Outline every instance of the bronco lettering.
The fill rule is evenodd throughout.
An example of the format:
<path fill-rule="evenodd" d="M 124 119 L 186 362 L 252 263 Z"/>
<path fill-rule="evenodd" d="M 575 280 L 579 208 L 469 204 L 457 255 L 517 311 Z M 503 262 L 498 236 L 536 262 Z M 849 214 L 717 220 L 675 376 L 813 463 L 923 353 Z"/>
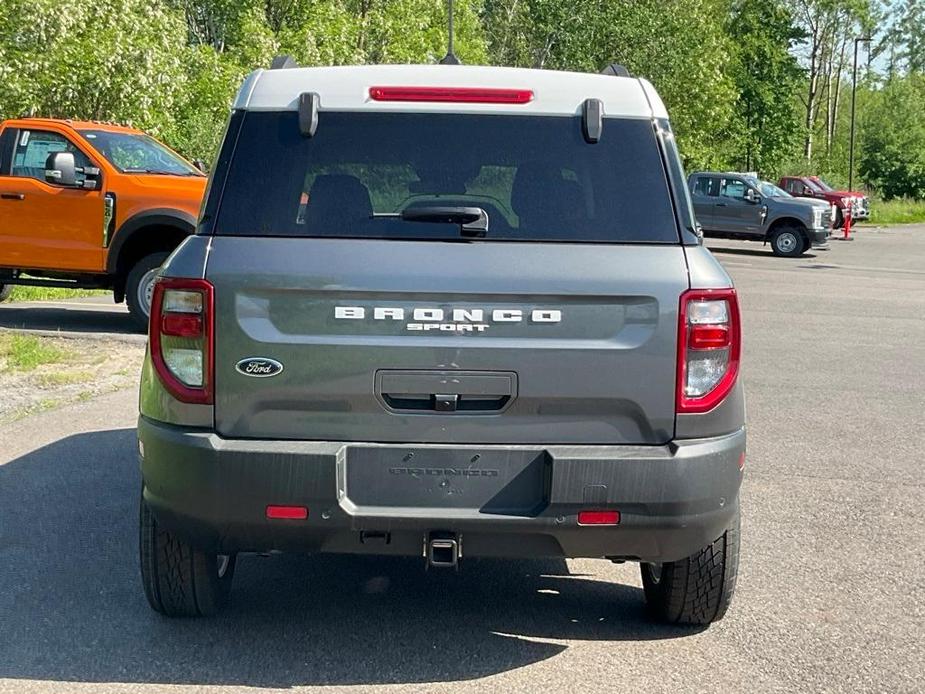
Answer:
<path fill-rule="evenodd" d="M 449 310 L 433 307 L 417 307 L 407 310 L 401 307 L 374 307 L 370 309 L 360 306 L 335 306 L 334 311 L 334 319 L 362 320 L 370 318 L 377 321 L 403 321 L 409 316 L 414 322 L 405 323 L 405 330 L 421 332 L 483 333 L 490 327 L 490 323 L 521 323 L 526 320 L 535 324 L 552 324 L 562 322 L 562 311 L 555 309 L 533 309 L 529 311 L 517 309 L 456 308 Z"/>

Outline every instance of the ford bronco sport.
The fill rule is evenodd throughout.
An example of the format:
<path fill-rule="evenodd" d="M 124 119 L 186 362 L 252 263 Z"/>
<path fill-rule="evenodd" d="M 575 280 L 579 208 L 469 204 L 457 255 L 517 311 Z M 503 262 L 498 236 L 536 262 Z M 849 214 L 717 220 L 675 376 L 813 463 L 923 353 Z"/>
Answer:
<path fill-rule="evenodd" d="M 144 590 L 153 610 L 175 617 L 215 613 L 228 599 L 237 553 L 276 551 L 361 553 L 419 556 L 431 567 L 456 567 L 468 557 L 591 557 L 641 563 L 646 600 L 656 618 L 674 623 L 707 624 L 723 617 L 733 593 L 737 572 L 740 485 L 745 459 L 744 401 L 739 374 L 741 343 L 738 301 L 729 276 L 700 242 L 666 109 L 649 82 L 623 76 L 464 66 L 366 66 L 256 71 L 245 80 L 233 107 L 197 231 L 167 261 L 154 287 L 148 354 L 143 368 L 138 433 L 143 485 L 140 515 L 140 557 Z"/>
<path fill-rule="evenodd" d="M 147 328 L 153 282 L 159 266 L 187 235 L 193 233 L 207 178 L 199 170 L 153 138 L 133 128 L 98 122 L 30 118 L 0 122 L 0 300 L 16 285 L 110 289 L 118 302 L 125 300 L 139 329 Z"/>

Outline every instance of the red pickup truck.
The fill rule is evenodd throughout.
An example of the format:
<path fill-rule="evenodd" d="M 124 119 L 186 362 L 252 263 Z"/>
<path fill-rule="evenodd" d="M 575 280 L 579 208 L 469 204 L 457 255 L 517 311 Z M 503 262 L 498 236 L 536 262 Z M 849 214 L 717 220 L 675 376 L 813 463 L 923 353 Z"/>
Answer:
<path fill-rule="evenodd" d="M 817 176 L 785 176 L 780 179 L 778 186 L 794 196 L 822 199 L 834 204 L 836 208 L 836 216 L 834 222 L 834 229 L 843 227 L 846 212 L 851 214 L 852 222 L 869 218 L 870 214 L 868 197 L 861 192 L 839 191 L 830 186 L 822 179 Z"/>

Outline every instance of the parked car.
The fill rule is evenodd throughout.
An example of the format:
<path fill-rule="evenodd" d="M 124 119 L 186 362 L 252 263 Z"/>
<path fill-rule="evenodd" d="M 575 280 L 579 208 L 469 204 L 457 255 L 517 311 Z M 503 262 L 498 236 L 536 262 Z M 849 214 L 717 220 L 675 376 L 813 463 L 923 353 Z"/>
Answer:
<path fill-rule="evenodd" d="M 800 256 L 812 246 L 825 244 L 832 227 L 833 208 L 827 202 L 794 198 L 776 186 L 746 174 L 727 172 L 699 172 L 691 175 L 688 181 L 695 213 L 705 236 L 712 237 L 757 240 L 770 244 L 774 255 L 789 257 Z"/>
<path fill-rule="evenodd" d="M 641 562 L 646 601 L 656 618 L 673 623 L 709 624 L 725 614 L 735 587 L 739 541 L 739 494 L 745 455 L 744 405 L 739 373 L 741 329 L 736 291 L 723 268 L 700 243 L 666 109 L 649 82 L 629 77 L 508 68 L 431 65 L 271 69 L 250 74 L 238 95 L 215 168 L 199 231 L 176 250 L 155 285 L 148 352 L 143 371 L 138 429 L 143 485 L 140 520 L 142 580 L 151 608 L 168 616 L 211 614 L 227 601 L 237 553 L 266 551 L 333 552 L 419 556 L 432 567 L 456 567 L 468 557 L 592 557 Z"/>
<path fill-rule="evenodd" d="M 862 193 L 843 191 L 835 191 L 817 176 L 787 176 L 780 179 L 778 185 L 792 195 L 796 197 L 814 198 L 827 201 L 835 206 L 835 215 L 833 226 L 836 230 L 843 226 L 846 213 L 850 212 L 853 220 L 865 219 L 869 217 L 869 199 Z"/>
<path fill-rule="evenodd" d="M 27 118 L 0 122 L 0 298 L 4 298 L 15 285 L 111 289 L 117 302 L 126 301 L 139 329 L 146 329 L 154 276 L 162 262 L 194 229 L 206 182 L 206 175 L 160 142 L 137 129 L 98 122 Z"/>

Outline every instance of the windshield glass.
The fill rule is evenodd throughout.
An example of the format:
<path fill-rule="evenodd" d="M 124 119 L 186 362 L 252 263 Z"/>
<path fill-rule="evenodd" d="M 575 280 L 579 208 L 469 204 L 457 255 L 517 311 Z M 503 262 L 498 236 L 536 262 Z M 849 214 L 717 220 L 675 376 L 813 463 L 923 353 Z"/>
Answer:
<path fill-rule="evenodd" d="M 824 191 L 831 192 L 835 190 L 821 178 L 816 177 L 809 180 L 820 189 Z"/>
<path fill-rule="evenodd" d="M 807 179 L 802 179 L 807 186 L 812 190 L 816 192 L 824 192 L 824 190 L 817 182 L 809 178 L 805 178 Z"/>
<path fill-rule="evenodd" d="M 476 207 L 488 216 L 487 240 L 679 243 L 679 237 L 665 171 L 651 121 L 605 118 L 601 142 L 589 145 L 582 136 L 580 117 L 555 117 L 429 113 L 388 113 L 322 112 L 313 138 L 301 136 L 296 112 L 247 112 L 244 118 L 222 195 L 214 233 L 234 235 L 321 236 L 409 239 L 459 239 L 461 226 L 430 216 L 426 222 L 398 218 L 402 211 L 423 207 Z"/>
<path fill-rule="evenodd" d="M 792 197 L 789 193 L 775 185 L 767 181 L 759 181 L 758 186 L 761 195 L 767 197 Z"/>
<path fill-rule="evenodd" d="M 175 153 L 148 135 L 97 130 L 82 130 L 81 134 L 112 164 L 123 173 L 137 173 L 194 176 L 203 175 L 197 169 L 183 160 Z"/>

